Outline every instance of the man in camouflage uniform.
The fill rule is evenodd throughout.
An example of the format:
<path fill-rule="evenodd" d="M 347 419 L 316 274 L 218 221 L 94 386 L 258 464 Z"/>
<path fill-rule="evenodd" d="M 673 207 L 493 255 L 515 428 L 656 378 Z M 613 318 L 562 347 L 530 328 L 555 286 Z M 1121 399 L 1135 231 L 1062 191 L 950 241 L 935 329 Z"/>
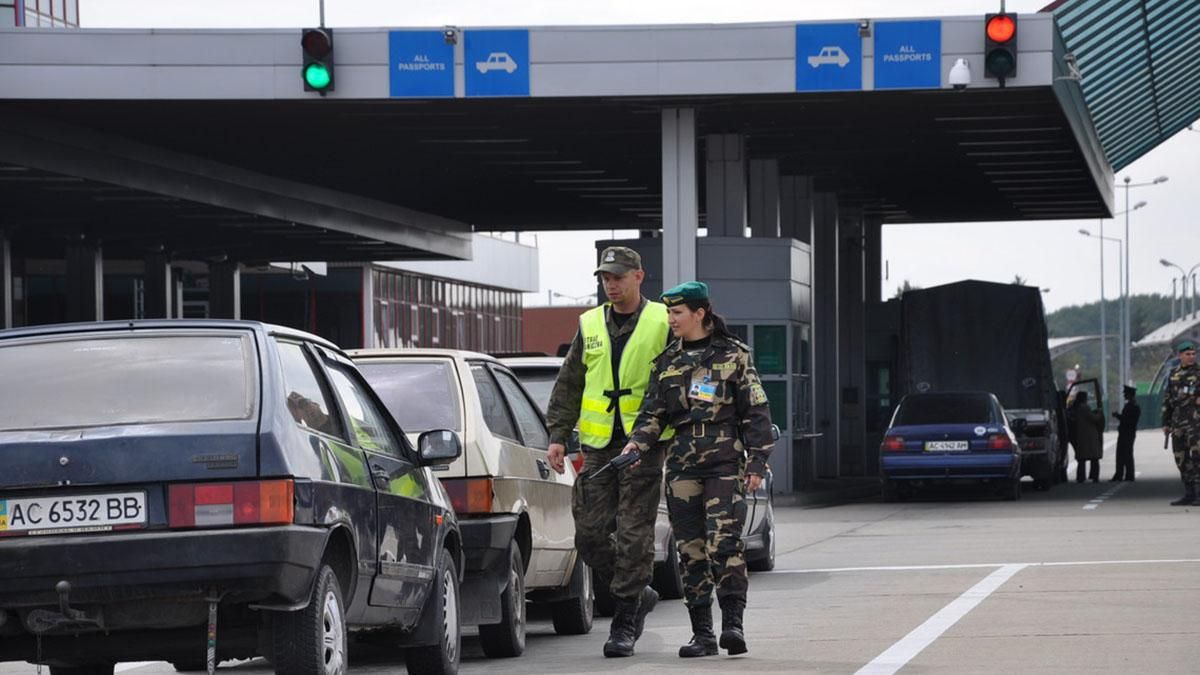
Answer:
<path fill-rule="evenodd" d="M 676 539 L 693 635 L 692 641 L 678 650 L 681 657 L 716 655 L 718 643 L 712 627 L 711 598 L 714 587 L 722 613 L 722 631 L 719 644 L 732 655 L 747 652 L 742 623 L 748 585 L 742 534 L 745 518 L 744 492 L 756 490 L 765 474 L 773 440 L 768 401 L 747 346 L 728 332 L 722 320 L 711 312 L 706 284 L 690 282 L 664 292 L 663 299 L 670 309 L 672 330 L 680 338 L 656 359 L 653 373 L 628 449 L 648 450 L 666 427 L 677 431 L 666 452 L 668 510 Z M 686 319 L 694 332 L 679 329 Z M 678 319 L 684 308 L 691 318 Z"/>
<path fill-rule="evenodd" d="M 1170 373 L 1162 406 L 1162 421 L 1164 433 L 1171 436 L 1174 457 L 1184 485 L 1185 494 L 1179 499 L 1170 503 L 1175 506 L 1197 504 L 1197 490 L 1200 485 L 1200 367 L 1196 363 L 1196 344 L 1189 340 L 1181 343 L 1176 347 L 1181 364 Z"/>
<path fill-rule="evenodd" d="M 653 360 L 670 338 L 665 306 L 645 300 L 640 291 L 644 275 L 639 254 L 624 246 L 604 249 L 596 274 L 600 276 L 609 302 L 584 314 L 551 394 L 547 417 L 551 443 L 548 458 L 553 470 L 564 472 L 565 445 L 577 424 L 585 455 L 584 466 L 575 484 L 572 503 L 576 529 L 575 544 L 582 558 L 593 569 L 599 589 L 607 588 L 613 596 L 614 614 L 604 654 L 610 657 L 631 656 L 644 627 L 645 617 L 656 605 L 659 596 L 649 585 L 653 573 L 654 527 L 661 495 L 663 456 L 661 447 L 648 447 L 639 466 L 619 471 L 606 471 L 591 479 L 585 478 L 605 465 L 624 448 L 642 400 Z"/>

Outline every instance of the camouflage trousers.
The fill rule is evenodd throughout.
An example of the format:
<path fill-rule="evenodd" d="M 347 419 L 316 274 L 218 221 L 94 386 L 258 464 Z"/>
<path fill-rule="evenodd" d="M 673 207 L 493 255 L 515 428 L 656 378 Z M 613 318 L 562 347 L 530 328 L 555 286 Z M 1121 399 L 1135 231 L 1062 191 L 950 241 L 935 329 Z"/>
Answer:
<path fill-rule="evenodd" d="M 575 523 L 575 544 L 583 559 L 601 579 L 611 578 L 610 590 L 614 596 L 627 599 L 636 598 L 651 581 L 654 561 L 654 532 L 661 492 L 664 455 L 663 449 L 659 447 L 644 455 L 636 468 L 628 468 L 619 472 L 610 469 L 593 479 L 584 478 L 602 467 L 622 450 L 623 446 L 603 449 L 586 448 L 584 466 L 574 488 L 572 506 Z"/>
<path fill-rule="evenodd" d="M 745 599 L 748 587 L 742 532 L 746 515 L 744 477 L 740 474 L 727 476 L 700 478 L 669 476 L 667 483 L 667 501 L 671 524 L 678 545 L 679 563 L 684 586 L 685 603 L 690 607 L 711 605 L 714 585 L 718 601 L 728 596 Z"/>
<path fill-rule="evenodd" d="M 1184 484 L 1192 484 L 1200 482 L 1200 430 L 1173 430 L 1172 437 L 1172 446 L 1174 458 Z"/>

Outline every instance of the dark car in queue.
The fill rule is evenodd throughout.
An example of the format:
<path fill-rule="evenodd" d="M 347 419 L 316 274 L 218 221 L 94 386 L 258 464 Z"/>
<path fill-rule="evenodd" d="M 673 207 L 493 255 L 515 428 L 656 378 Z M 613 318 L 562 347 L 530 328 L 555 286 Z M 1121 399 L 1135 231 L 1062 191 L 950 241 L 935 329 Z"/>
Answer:
<path fill-rule="evenodd" d="M 775 567 L 775 539 L 773 501 L 771 495 L 773 477 L 769 470 L 759 491 L 747 495 L 747 517 L 743 532 L 747 565 L 752 571 L 769 571 Z M 664 496 L 659 505 L 655 529 L 655 560 L 652 585 L 664 598 L 675 599 L 683 597 L 683 583 L 678 563 L 678 551 L 670 524 Z M 528 355 L 501 356 L 501 361 L 513 371 L 536 400 L 543 411 L 547 410 L 554 384 L 564 359 L 560 357 Z M 605 589 L 597 589 L 597 608 L 603 615 L 611 614 L 611 599 Z M 578 471 L 582 466 L 582 456 L 576 443 L 570 450 Z"/>
<path fill-rule="evenodd" d="M 402 648 L 410 672 L 456 672 L 461 641 L 457 616 L 462 554 L 457 520 L 446 493 L 428 467 L 452 462 L 462 451 L 456 436 L 444 430 L 430 431 L 413 447 L 344 353 L 333 344 L 303 332 L 251 322 L 183 320 L 80 324 L 0 331 L 0 514 L 0 661 L 39 660 L 55 675 L 109 674 L 119 661 L 165 660 L 186 671 L 208 667 L 208 629 L 216 623 L 215 661 L 267 656 L 277 673 L 344 673 L 348 670 L 349 631 L 376 631 L 392 645 Z"/>
<path fill-rule="evenodd" d="M 933 392 L 909 394 L 902 399 L 880 446 L 880 460 L 884 499 L 889 501 L 908 496 L 918 487 L 940 483 L 970 481 L 992 484 L 1005 499 L 1015 500 L 1021 497 L 1021 457 L 1016 437 L 997 398 L 986 392 Z"/>

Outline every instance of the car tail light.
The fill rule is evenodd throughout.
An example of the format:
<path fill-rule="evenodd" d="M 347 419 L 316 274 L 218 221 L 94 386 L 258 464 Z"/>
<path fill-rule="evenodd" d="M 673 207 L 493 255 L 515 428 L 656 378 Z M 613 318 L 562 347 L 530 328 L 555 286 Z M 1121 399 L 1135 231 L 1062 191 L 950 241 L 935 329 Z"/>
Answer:
<path fill-rule="evenodd" d="M 905 448 L 904 440 L 902 437 L 894 436 L 886 436 L 881 445 L 881 449 L 885 451 L 903 451 Z"/>
<path fill-rule="evenodd" d="M 168 496 L 169 522 L 170 528 L 212 527 L 238 525 L 286 524 L 294 521 L 294 481 L 287 480 L 248 481 L 232 483 L 183 484 L 170 486 Z"/>
<path fill-rule="evenodd" d="M 1027 439 L 1023 445 L 1025 449 L 1043 449 L 1045 445 L 1044 440 L 1040 439 Z"/>
<path fill-rule="evenodd" d="M 469 479 L 443 479 L 442 483 L 450 497 L 452 506 L 456 513 L 463 514 L 491 513 L 494 493 L 493 488 L 493 482 L 491 478 L 473 478 Z"/>
<path fill-rule="evenodd" d="M 988 437 L 987 448 L 989 450 L 999 450 L 1012 451 L 1012 443 L 1009 437 L 1003 434 L 994 434 Z"/>

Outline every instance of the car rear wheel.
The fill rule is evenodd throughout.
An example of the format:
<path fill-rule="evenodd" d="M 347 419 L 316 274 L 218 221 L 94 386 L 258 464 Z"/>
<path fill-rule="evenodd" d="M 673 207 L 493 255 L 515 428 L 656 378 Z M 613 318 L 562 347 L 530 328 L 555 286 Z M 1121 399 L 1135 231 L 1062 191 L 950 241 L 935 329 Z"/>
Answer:
<path fill-rule="evenodd" d="M 1004 499 L 1008 501 L 1015 501 L 1020 500 L 1022 493 L 1020 476 L 1009 479 L 1001 484 L 1001 493 Z"/>
<path fill-rule="evenodd" d="M 669 536 L 666 546 L 665 559 L 661 565 L 655 564 L 653 572 L 652 586 L 663 599 L 678 599 L 683 597 L 684 590 L 679 563 L 677 541 L 672 532 Z"/>
<path fill-rule="evenodd" d="M 309 604 L 302 610 L 278 614 L 274 617 L 273 638 L 273 662 L 276 673 L 290 675 L 345 675 L 348 665 L 347 630 L 343 597 L 337 576 L 328 565 L 322 565 L 318 573 Z"/>
<path fill-rule="evenodd" d="M 410 648 L 406 650 L 405 661 L 409 674 L 454 675 L 458 670 L 461 653 L 460 603 L 458 575 L 452 555 L 446 550 L 441 557 L 435 584 L 427 600 L 436 611 L 432 615 L 441 625 L 438 642 L 431 645 Z"/>
<path fill-rule="evenodd" d="M 510 562 L 508 582 L 500 598 L 502 619 L 498 624 L 479 625 L 479 635 L 482 649 L 487 656 L 492 658 L 520 656 L 524 652 L 526 633 L 526 612 L 523 559 L 515 541 L 510 544 L 509 556 Z"/>
<path fill-rule="evenodd" d="M 571 591 L 577 593 L 577 597 L 551 604 L 553 625 L 557 634 L 564 635 L 579 635 L 589 633 L 592 628 L 594 613 L 594 593 L 591 569 L 583 562 L 582 557 L 577 556 L 570 584 Z"/>
<path fill-rule="evenodd" d="M 760 572 L 773 570 L 775 566 L 776 540 L 774 523 L 772 516 L 768 516 L 764 524 L 763 529 L 762 536 L 764 540 L 764 545 L 761 557 L 747 560 L 747 566 L 750 571 Z"/>
<path fill-rule="evenodd" d="M 1054 483 L 1054 479 L 1055 469 L 1049 456 L 1045 456 L 1038 459 L 1032 469 L 1032 476 L 1034 480 L 1035 489 L 1039 491 L 1045 491 L 1050 489 Z"/>

